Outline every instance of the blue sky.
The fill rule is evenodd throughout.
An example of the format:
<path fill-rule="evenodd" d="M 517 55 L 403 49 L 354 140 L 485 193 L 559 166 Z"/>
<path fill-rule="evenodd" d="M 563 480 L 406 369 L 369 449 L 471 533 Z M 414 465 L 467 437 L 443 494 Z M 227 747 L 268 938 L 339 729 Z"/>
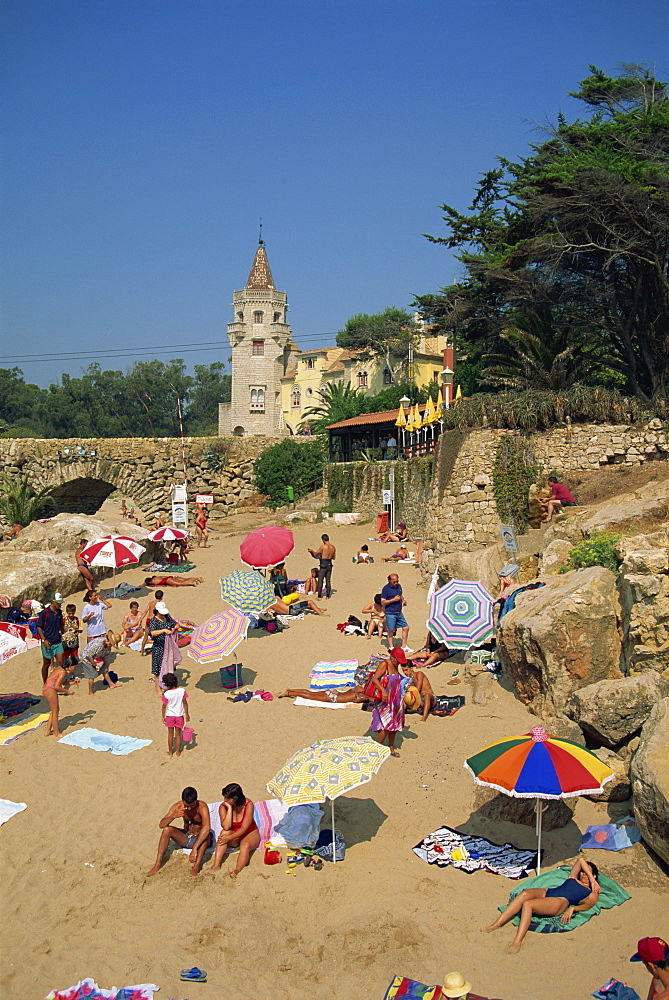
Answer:
<path fill-rule="evenodd" d="M 260 215 L 275 283 L 288 294 L 292 331 L 302 348 L 322 346 L 351 314 L 410 304 L 413 296 L 448 284 L 459 272 L 448 251 L 428 243 L 420 234 L 444 232 L 438 205 L 468 206 L 476 179 L 501 155 L 516 158 L 542 137 L 537 129 L 563 111 L 569 118 L 583 112 L 568 94 L 594 63 L 611 72 L 621 61 L 643 63 L 667 80 L 669 8 L 664 0 L 337 0 L 177 0 L 3 0 L 0 10 L 2 117 L 2 243 L 0 327 L 4 359 L 52 354 L 51 360 L 23 364 L 26 379 L 46 386 L 64 371 L 77 375 L 88 361 L 61 358 L 74 351 L 98 356 L 103 367 L 124 368 L 135 358 L 182 356 L 190 366 L 227 358 L 226 324 L 232 319 L 231 292 L 244 286 L 256 246 Z"/>

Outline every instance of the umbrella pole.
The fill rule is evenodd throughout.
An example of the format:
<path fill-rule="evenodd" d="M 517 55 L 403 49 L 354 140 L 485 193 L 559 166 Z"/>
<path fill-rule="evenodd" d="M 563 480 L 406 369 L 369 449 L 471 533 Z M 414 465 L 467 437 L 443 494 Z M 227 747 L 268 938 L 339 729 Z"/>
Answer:
<path fill-rule="evenodd" d="M 331 799 L 331 814 L 332 836 L 333 861 L 336 865 L 335 837 L 334 812 L 334 799 Z"/>
<path fill-rule="evenodd" d="M 537 877 L 541 872 L 541 851 L 542 829 L 542 824 L 543 808 L 541 799 L 537 798 L 535 801 L 536 819 L 537 849 Z"/>

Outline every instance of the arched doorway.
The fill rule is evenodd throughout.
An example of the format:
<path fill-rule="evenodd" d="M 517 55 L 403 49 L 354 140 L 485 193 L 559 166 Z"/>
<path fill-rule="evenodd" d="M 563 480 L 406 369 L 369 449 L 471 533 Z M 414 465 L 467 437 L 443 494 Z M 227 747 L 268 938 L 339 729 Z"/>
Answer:
<path fill-rule="evenodd" d="M 78 513 L 91 515 L 97 513 L 106 498 L 116 490 L 115 486 L 103 480 L 85 477 L 80 477 L 67 482 L 55 488 L 50 495 L 48 506 L 43 509 L 46 516 L 54 516 L 60 513 Z"/>
<path fill-rule="evenodd" d="M 241 437 L 245 436 L 245 429 L 240 425 L 238 425 L 233 428 L 233 436 Z"/>

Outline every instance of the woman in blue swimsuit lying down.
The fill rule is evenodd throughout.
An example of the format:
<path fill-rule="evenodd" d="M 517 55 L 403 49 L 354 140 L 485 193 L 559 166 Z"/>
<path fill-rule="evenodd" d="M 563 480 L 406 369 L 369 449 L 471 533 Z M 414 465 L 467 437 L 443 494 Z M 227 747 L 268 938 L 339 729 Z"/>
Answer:
<path fill-rule="evenodd" d="M 504 911 L 487 930 L 492 931 L 503 925 L 520 913 L 520 922 L 514 939 L 508 950 L 512 952 L 518 951 L 534 917 L 561 916 L 561 922 L 565 924 L 571 919 L 573 913 L 588 910 L 597 902 L 600 892 L 598 881 L 598 867 L 593 863 L 579 857 L 571 869 L 569 878 L 558 886 L 549 889 L 543 888 L 527 889 L 518 894 Z"/>

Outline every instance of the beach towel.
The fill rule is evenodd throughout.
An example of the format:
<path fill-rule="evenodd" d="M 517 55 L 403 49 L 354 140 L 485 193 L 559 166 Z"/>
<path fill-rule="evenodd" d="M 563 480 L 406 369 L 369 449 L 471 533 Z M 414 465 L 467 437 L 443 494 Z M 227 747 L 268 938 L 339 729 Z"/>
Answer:
<path fill-rule="evenodd" d="M 21 693 L 4 694 L 0 695 L 0 719 L 3 721 L 25 712 L 40 703 L 40 699 L 27 692 Z"/>
<path fill-rule="evenodd" d="M 17 722 L 10 722 L 0 726 L 0 746 L 4 746 L 20 736 L 37 728 L 49 718 L 50 713 L 40 713 L 28 716 L 22 720 Z"/>
<path fill-rule="evenodd" d="M 633 845 L 641 840 L 641 834 L 636 822 L 632 816 L 628 816 L 614 823 L 610 824 L 588 826 L 582 837 L 581 849 L 585 848 L 618 851 Z"/>
<path fill-rule="evenodd" d="M 320 691 L 343 687 L 355 687 L 355 672 L 358 666 L 358 660 L 320 661 L 314 666 L 310 674 L 310 691 Z"/>
<path fill-rule="evenodd" d="M 145 589 L 141 586 L 134 586 L 123 580 L 120 584 L 113 588 L 101 592 L 102 596 L 114 598 L 121 598 L 130 594 Z"/>
<path fill-rule="evenodd" d="M 597 1000 L 641 1000 L 637 992 L 632 988 L 612 977 L 607 983 L 591 994 Z"/>
<path fill-rule="evenodd" d="M 10 800 L 0 799 L 0 827 L 15 815 L 21 812 L 27 808 L 26 803 L 17 803 Z"/>
<path fill-rule="evenodd" d="M 52 990 L 44 1000 L 152 1000 L 154 994 L 160 988 L 154 984 L 143 984 L 122 988 L 113 987 L 109 990 L 105 990 L 99 987 L 93 979 L 88 978 L 81 981 L 74 986 L 61 990 Z"/>
<path fill-rule="evenodd" d="M 391 982 L 382 1000 L 394 1000 L 394 998 L 405 998 L 405 1000 L 442 1000 L 444 996 L 441 986 L 429 986 L 414 980 L 396 975 Z M 467 1000 L 488 1000 L 484 997 L 471 992 L 467 993 Z"/>
<path fill-rule="evenodd" d="M 289 808 L 279 800 L 273 799 L 254 803 L 254 819 L 259 831 L 261 848 L 265 843 L 270 842 L 275 846 L 286 846 L 286 842 L 280 834 L 276 833 L 275 827 L 285 815 Z M 214 836 L 214 844 L 221 832 L 221 827 L 219 809 L 221 801 L 207 804 L 209 809 L 211 830 Z M 191 849 L 184 848 L 181 853 L 190 854 Z M 215 848 L 207 848 L 206 853 Z"/>
<path fill-rule="evenodd" d="M 300 697 L 297 697 L 293 702 L 294 705 L 302 707 L 322 708 L 329 709 L 337 709 L 356 708 L 360 710 L 362 706 L 361 703 L 349 702 L 351 703 L 338 703 L 314 701 Z"/>
<path fill-rule="evenodd" d="M 613 880 L 600 872 L 598 878 L 601 890 L 598 902 L 588 910 L 575 912 L 568 924 L 561 924 L 560 916 L 538 917 L 531 921 L 530 930 L 542 933 L 560 933 L 574 930 L 605 909 L 620 905 L 632 897 Z M 562 884 L 569 876 L 570 866 L 565 865 L 527 880 L 520 886 L 513 889 L 509 897 L 509 904 L 522 889 L 536 888 L 552 888 Z M 515 924 L 519 924 L 519 916 L 510 921 Z M 507 906 L 501 906 L 497 908 L 502 912 Z"/>
<path fill-rule="evenodd" d="M 443 867 L 450 865 L 468 873 L 484 870 L 513 879 L 525 878 L 529 871 L 537 867 L 537 851 L 521 850 L 510 844 L 498 845 L 485 838 L 462 833 L 446 826 L 443 826 L 426 838 L 413 848 L 415 854 L 428 863 Z M 455 860 L 451 857 L 452 851 L 464 847 L 468 857 Z"/>
<path fill-rule="evenodd" d="M 189 562 L 189 563 L 174 564 L 168 563 L 161 564 L 159 563 L 154 563 L 148 567 L 147 574 L 165 573 L 169 575 L 179 573 L 189 572 L 195 568 L 195 564 Z"/>
<path fill-rule="evenodd" d="M 152 740 L 144 740 L 126 736 L 120 736 L 86 727 L 76 731 L 60 739 L 58 743 L 99 751 L 108 751 L 115 755 L 127 755 L 136 750 L 151 744 Z"/>

